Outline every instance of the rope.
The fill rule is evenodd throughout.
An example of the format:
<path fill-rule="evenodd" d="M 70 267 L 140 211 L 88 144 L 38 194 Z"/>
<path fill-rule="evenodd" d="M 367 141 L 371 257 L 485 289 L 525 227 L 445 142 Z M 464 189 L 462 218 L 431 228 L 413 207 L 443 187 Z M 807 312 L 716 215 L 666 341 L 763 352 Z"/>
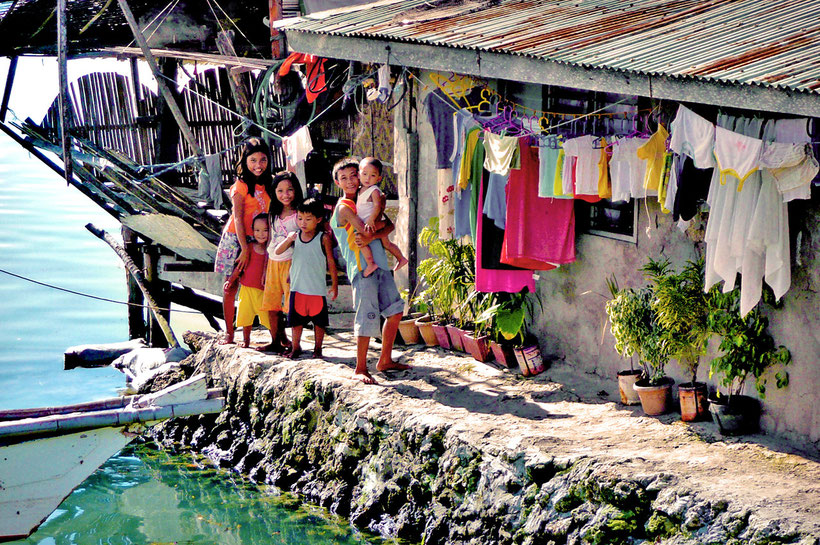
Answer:
<path fill-rule="evenodd" d="M 179 2 L 179 0 L 175 0 L 172 6 L 170 1 L 146 26 L 146 29 L 150 27 L 157 19 L 164 15 L 163 21 L 158 24 L 157 26 L 147 38 L 146 41 L 149 40 L 164 22 L 167 17 L 173 10 Z M 128 45 L 129 48 L 134 44 L 135 40 L 132 40 Z M 169 10 L 167 14 L 165 14 L 165 10 Z"/>
<path fill-rule="evenodd" d="M 282 140 L 282 137 L 272 131 L 250 119 L 232 110 L 207 96 L 199 93 L 187 86 L 183 89 L 206 100 L 237 117 L 244 122 L 245 120 L 278 140 Z M 163 74 L 159 74 L 159 76 L 178 86 L 178 83 Z"/>
<path fill-rule="evenodd" d="M 245 40 L 249 43 L 256 53 L 260 55 L 260 57 L 265 57 L 258 49 L 255 45 L 242 31 L 238 26 L 235 21 L 235 20 L 230 17 L 220 5 L 217 0 L 213 0 L 213 2 L 225 16 L 231 24 Z M 209 6 L 211 1 L 209 0 Z M 210 9 L 213 11 L 213 8 Z"/>
<path fill-rule="evenodd" d="M 170 171 L 179 169 L 181 167 L 191 163 L 199 162 L 202 159 L 198 156 L 191 156 L 175 163 L 170 163 L 150 165 L 143 165 L 143 168 L 152 169 L 150 168 L 165 167 L 160 170 L 140 179 L 134 180 L 134 183 L 141 183 L 157 177 Z M 218 154 L 219 155 L 232 151 L 242 146 L 243 144 L 239 143 L 219 151 L 212 155 Z"/>
<path fill-rule="evenodd" d="M 60 291 L 100 301 L 113 303 L 123 305 L 144 308 L 148 308 L 148 306 L 140 304 L 120 301 L 97 296 L 68 289 L 39 281 L 20 275 L 11 272 L 0 268 L 0 272 L 16 278 L 24 280 L 28 282 Z M 202 314 L 198 311 L 192 310 L 179 310 L 167 308 L 159 308 L 158 310 L 164 311 L 193 314 Z"/>

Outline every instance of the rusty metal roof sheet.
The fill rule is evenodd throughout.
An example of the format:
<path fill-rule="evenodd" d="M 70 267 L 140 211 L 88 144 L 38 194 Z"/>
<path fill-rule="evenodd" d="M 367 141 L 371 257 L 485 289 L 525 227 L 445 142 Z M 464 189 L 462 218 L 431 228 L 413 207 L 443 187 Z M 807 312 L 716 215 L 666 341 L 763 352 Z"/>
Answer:
<path fill-rule="evenodd" d="M 572 65 L 637 73 L 757 85 L 820 93 L 820 0 L 489 0 L 480 8 L 441 18 L 452 7 L 453 1 L 402 0 L 393 2 L 379 2 L 356 9 L 328 14 L 319 13 L 288 22 L 284 31 L 373 38 L 519 55 Z"/>

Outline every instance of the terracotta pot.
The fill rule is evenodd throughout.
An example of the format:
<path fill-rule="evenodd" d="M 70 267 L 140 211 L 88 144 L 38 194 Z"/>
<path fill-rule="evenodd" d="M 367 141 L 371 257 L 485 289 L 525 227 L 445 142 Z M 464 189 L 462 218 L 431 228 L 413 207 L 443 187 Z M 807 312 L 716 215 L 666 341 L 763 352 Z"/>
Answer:
<path fill-rule="evenodd" d="M 447 326 L 438 322 L 433 325 L 433 330 L 437 340 L 438 345 L 446 349 L 451 349 L 452 347 L 450 336 L 448 335 Z"/>
<path fill-rule="evenodd" d="M 428 316 L 424 316 L 416 320 L 416 324 L 423 339 L 426 345 L 431 347 L 438 346 L 437 336 L 433 330 L 433 326 L 436 322 L 433 321 L 432 317 Z"/>
<path fill-rule="evenodd" d="M 624 370 L 617 373 L 621 403 L 625 405 L 635 405 L 640 404 L 640 399 L 633 386 L 640 379 L 642 371 L 638 370 Z"/>
<path fill-rule="evenodd" d="M 681 412 L 681 420 L 689 422 L 703 419 L 708 414 L 707 395 L 707 384 L 699 382 L 690 382 L 679 385 L 678 389 Z"/>
<path fill-rule="evenodd" d="M 538 345 L 529 345 L 527 346 L 514 348 L 515 355 L 522 373 L 525 376 L 531 376 L 536 375 L 544 371 L 545 369 Z"/>
<path fill-rule="evenodd" d="M 726 435 L 739 435 L 756 432 L 759 428 L 760 404 L 758 400 L 747 396 L 736 395 L 731 397 L 731 403 L 727 404 L 728 398 L 723 398 L 719 400 L 709 399 L 709 409 L 719 427 L 721 434 Z"/>
<path fill-rule="evenodd" d="M 496 361 L 507 368 L 511 368 L 517 366 L 517 360 L 512 345 L 505 343 L 499 343 L 492 341 L 490 345 L 491 349 Z"/>
<path fill-rule="evenodd" d="M 472 355 L 473 358 L 480 362 L 485 362 L 493 357 L 490 346 L 489 336 L 485 335 L 477 337 L 465 332 L 462 338 L 465 350 Z"/>
<path fill-rule="evenodd" d="M 399 323 L 399 329 L 403 343 L 409 345 L 421 343 L 421 337 L 418 325 L 416 323 L 417 317 L 404 317 Z"/>
<path fill-rule="evenodd" d="M 647 380 L 640 380 L 634 384 L 634 388 L 638 393 L 644 413 L 651 416 L 665 414 L 670 410 L 672 404 L 671 397 L 671 388 L 675 381 L 668 377 L 664 377 L 660 385 L 649 385 Z"/>
<path fill-rule="evenodd" d="M 446 327 L 449 335 L 451 348 L 454 350 L 464 352 L 465 350 L 463 343 L 462 337 L 464 333 L 461 329 L 454 325 L 448 324 Z"/>

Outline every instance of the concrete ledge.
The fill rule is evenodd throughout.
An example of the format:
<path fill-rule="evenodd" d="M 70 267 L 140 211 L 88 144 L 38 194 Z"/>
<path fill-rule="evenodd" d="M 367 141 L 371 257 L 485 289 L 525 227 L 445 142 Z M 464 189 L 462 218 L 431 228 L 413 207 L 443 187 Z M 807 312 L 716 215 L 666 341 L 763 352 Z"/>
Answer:
<path fill-rule="evenodd" d="M 188 373 L 207 371 L 213 383 L 228 387 L 228 406 L 221 415 L 180 419 L 155 427 L 155 438 L 167 448 L 190 447 L 252 479 L 292 491 L 376 533 L 428 544 L 585 543 L 818 543 L 820 527 L 820 463 L 766 437 L 722 438 L 712 423 L 684 424 L 677 414 L 646 418 L 639 408 L 616 405 L 617 384 L 579 375 L 567 362 L 554 362 L 552 369 L 532 379 L 438 349 L 398 347 L 394 354 L 415 368 L 388 376 L 376 373 L 380 385 L 370 387 L 351 380 L 354 346 L 350 335 L 333 333 L 326 340 L 323 360 L 304 358 L 297 361 L 214 343 L 208 334 L 185 334 L 195 353 L 186 363 Z"/>

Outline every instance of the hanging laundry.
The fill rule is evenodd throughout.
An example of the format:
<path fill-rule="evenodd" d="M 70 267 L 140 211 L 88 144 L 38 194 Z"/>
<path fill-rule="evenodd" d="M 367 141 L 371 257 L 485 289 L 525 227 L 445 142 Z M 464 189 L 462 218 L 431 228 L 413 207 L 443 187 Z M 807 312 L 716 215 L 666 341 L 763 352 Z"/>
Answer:
<path fill-rule="evenodd" d="M 442 240 L 449 240 L 454 237 L 455 229 L 455 187 L 452 181 L 452 169 L 437 169 L 437 201 L 439 224 L 439 238 Z"/>
<path fill-rule="evenodd" d="M 488 183 L 488 187 L 486 192 L 482 211 L 484 215 L 493 220 L 494 224 L 500 229 L 505 229 L 507 208 L 506 197 L 506 189 L 508 182 L 509 174 L 504 175 L 493 172 L 489 172 Z"/>
<path fill-rule="evenodd" d="M 553 146 L 549 145 L 542 145 L 538 148 L 539 152 L 539 184 L 538 197 L 551 197 L 563 199 L 571 199 L 571 196 L 566 196 L 562 194 L 555 195 L 556 185 L 556 174 L 560 172 L 558 165 L 562 150 L 557 143 Z"/>
<path fill-rule="evenodd" d="M 459 108 L 440 88 L 428 93 L 423 102 L 429 123 L 432 127 L 437 153 L 436 168 L 443 169 L 452 168 L 451 158 L 455 137 L 453 123 L 453 113 Z"/>
<path fill-rule="evenodd" d="M 390 79 L 390 67 L 388 64 L 384 64 L 379 68 L 378 73 L 377 102 L 382 103 L 386 103 L 391 92 Z"/>
<path fill-rule="evenodd" d="M 591 195 L 598 196 L 598 185 L 599 175 L 598 164 L 600 160 L 600 149 L 596 149 L 594 145 L 596 138 L 590 134 L 566 140 L 563 145 L 566 156 L 575 158 L 575 179 L 574 194 L 579 198 L 583 195 Z M 564 193 L 568 193 L 565 178 Z"/>
<path fill-rule="evenodd" d="M 820 165 L 813 155 L 812 150 L 809 144 L 804 144 L 773 142 L 764 144 L 761 160 L 761 166 L 765 167 L 763 173 L 764 179 L 768 176 L 772 178 L 777 189 L 783 197 L 784 203 L 799 197 L 803 194 L 800 189 L 804 187 L 808 189 L 808 198 L 810 198 L 810 184 L 820 170 Z"/>
<path fill-rule="evenodd" d="M 536 289 L 532 271 L 515 268 L 501 264 L 499 260 L 504 238 L 504 231 L 496 227 L 493 221 L 482 214 L 476 225 L 475 247 L 476 253 L 476 270 L 475 281 L 476 291 L 483 292 L 501 292 L 516 293 L 527 287 L 531 292 Z M 478 209 L 483 209 L 484 191 L 486 187 L 485 180 L 479 177 L 473 187 L 476 196 Z M 479 146 L 476 151 L 476 156 L 480 156 L 483 162 L 483 147 Z"/>
<path fill-rule="evenodd" d="M 646 162 L 646 168 L 643 186 L 647 191 L 647 195 L 651 194 L 656 195 L 660 185 L 665 163 L 665 158 L 667 150 L 666 143 L 669 134 L 662 124 L 659 124 L 657 130 L 644 145 L 638 148 L 636 152 L 638 158 Z"/>
<path fill-rule="evenodd" d="M 290 71 L 293 64 L 305 64 L 306 68 L 306 75 L 307 83 L 305 87 L 307 102 L 312 104 L 320 94 L 326 90 L 325 73 L 325 59 L 320 57 L 309 54 L 294 52 L 287 57 L 280 67 L 278 73 L 280 77 L 285 75 Z"/>
<path fill-rule="evenodd" d="M 662 172 L 659 183 L 658 192 L 658 200 L 661 212 L 667 214 L 671 212 L 671 208 L 666 206 L 667 196 L 667 192 L 671 175 L 673 155 L 667 152 L 664 156 L 664 160 Z"/>
<path fill-rule="evenodd" d="M 701 203 L 705 202 L 714 168 L 701 169 L 696 167 L 693 159 L 689 155 L 677 156 L 673 168 L 673 175 L 676 181 L 677 190 L 671 193 L 673 218 L 676 222 L 679 218 L 688 221 L 696 215 Z M 670 191 L 672 185 L 670 179 Z"/>
<path fill-rule="evenodd" d="M 682 105 L 679 105 L 676 116 L 670 126 L 671 131 L 670 149 L 681 155 L 686 155 L 693 159 L 695 167 L 702 169 L 715 167 L 714 151 L 715 131 L 714 124 Z"/>
<path fill-rule="evenodd" d="M 775 141 L 785 143 L 811 143 L 808 127 L 810 120 L 806 118 L 798 118 L 796 119 L 781 119 L 774 121 Z M 798 199 L 811 199 L 811 188 L 808 186 L 800 186 L 794 189 L 788 190 L 783 194 L 784 201 L 787 202 Z M 817 175 L 813 181 L 816 184 L 820 179 Z M 814 157 L 813 151 L 811 156 Z"/>
<path fill-rule="evenodd" d="M 563 168 L 566 157 L 562 146 L 561 148 L 556 162 L 553 189 L 556 198 L 573 199 L 574 197 L 573 193 L 565 194 L 563 191 Z"/>
<path fill-rule="evenodd" d="M 453 165 L 452 172 L 455 191 L 454 220 L 454 238 L 460 238 L 471 234 L 470 225 L 470 208 L 471 192 L 468 188 L 463 190 L 458 182 L 461 169 L 463 155 L 466 143 L 466 133 L 468 129 L 478 127 L 477 123 L 469 112 L 462 109 L 453 114 L 454 131 L 455 137 L 453 152 L 450 158 Z"/>
<path fill-rule="evenodd" d="M 598 163 L 598 196 L 603 199 L 609 199 L 612 195 L 612 191 L 609 173 L 609 165 L 610 157 L 607 151 L 607 144 L 606 139 L 601 138 L 600 143 L 600 155 Z"/>
<path fill-rule="evenodd" d="M 480 197 L 483 190 L 483 175 L 484 171 L 483 167 L 485 150 L 483 146 L 477 144 L 478 137 L 481 133 L 481 129 L 476 128 L 470 130 L 467 135 L 467 145 L 465 148 L 465 158 L 469 164 L 467 185 L 470 187 L 470 211 L 469 215 L 471 234 L 477 249 L 479 244 L 477 232 L 480 216 L 479 210 L 483 210 L 483 201 Z M 466 168 L 464 159 L 462 162 L 462 169 Z M 470 148 L 472 142 L 472 150 Z"/>
<path fill-rule="evenodd" d="M 483 143 L 485 150 L 484 168 L 490 172 L 505 176 L 509 173 L 514 157 L 518 149 L 518 138 L 507 136 L 497 135 L 486 129 L 483 134 Z"/>
<path fill-rule="evenodd" d="M 610 163 L 610 170 L 612 186 L 612 201 L 626 201 L 630 198 L 642 198 L 648 196 L 643 184 L 645 178 L 647 165 L 646 161 L 640 159 L 637 154 L 637 150 L 648 142 L 649 138 L 622 138 L 614 140 L 613 151 Z"/>
<path fill-rule="evenodd" d="M 525 268 L 539 270 L 549 270 L 560 264 L 575 262 L 575 224 L 574 205 L 573 200 L 545 198 L 538 197 L 539 171 L 538 148 L 522 144 L 520 148 L 521 152 L 521 169 L 511 171 L 507 188 L 507 225 L 500 262 Z"/>
<path fill-rule="evenodd" d="M 732 176 L 739 180 L 738 191 L 742 190 L 744 182 L 750 175 L 758 170 L 763 141 L 757 138 L 753 138 L 721 127 L 716 127 L 714 152 L 721 183 L 725 183 L 728 176 Z"/>
<path fill-rule="evenodd" d="M 283 138 L 282 143 L 283 150 L 285 151 L 287 160 L 290 165 L 294 166 L 301 162 L 305 161 L 309 154 L 313 149 L 311 137 L 307 126 L 302 126 L 291 135 Z"/>
<path fill-rule="evenodd" d="M 223 205 L 222 171 L 221 172 L 220 154 L 213 154 L 205 157 L 204 168 L 200 170 L 198 180 L 198 191 L 196 197 L 211 204 L 213 208 L 217 210 L 222 209 Z"/>

